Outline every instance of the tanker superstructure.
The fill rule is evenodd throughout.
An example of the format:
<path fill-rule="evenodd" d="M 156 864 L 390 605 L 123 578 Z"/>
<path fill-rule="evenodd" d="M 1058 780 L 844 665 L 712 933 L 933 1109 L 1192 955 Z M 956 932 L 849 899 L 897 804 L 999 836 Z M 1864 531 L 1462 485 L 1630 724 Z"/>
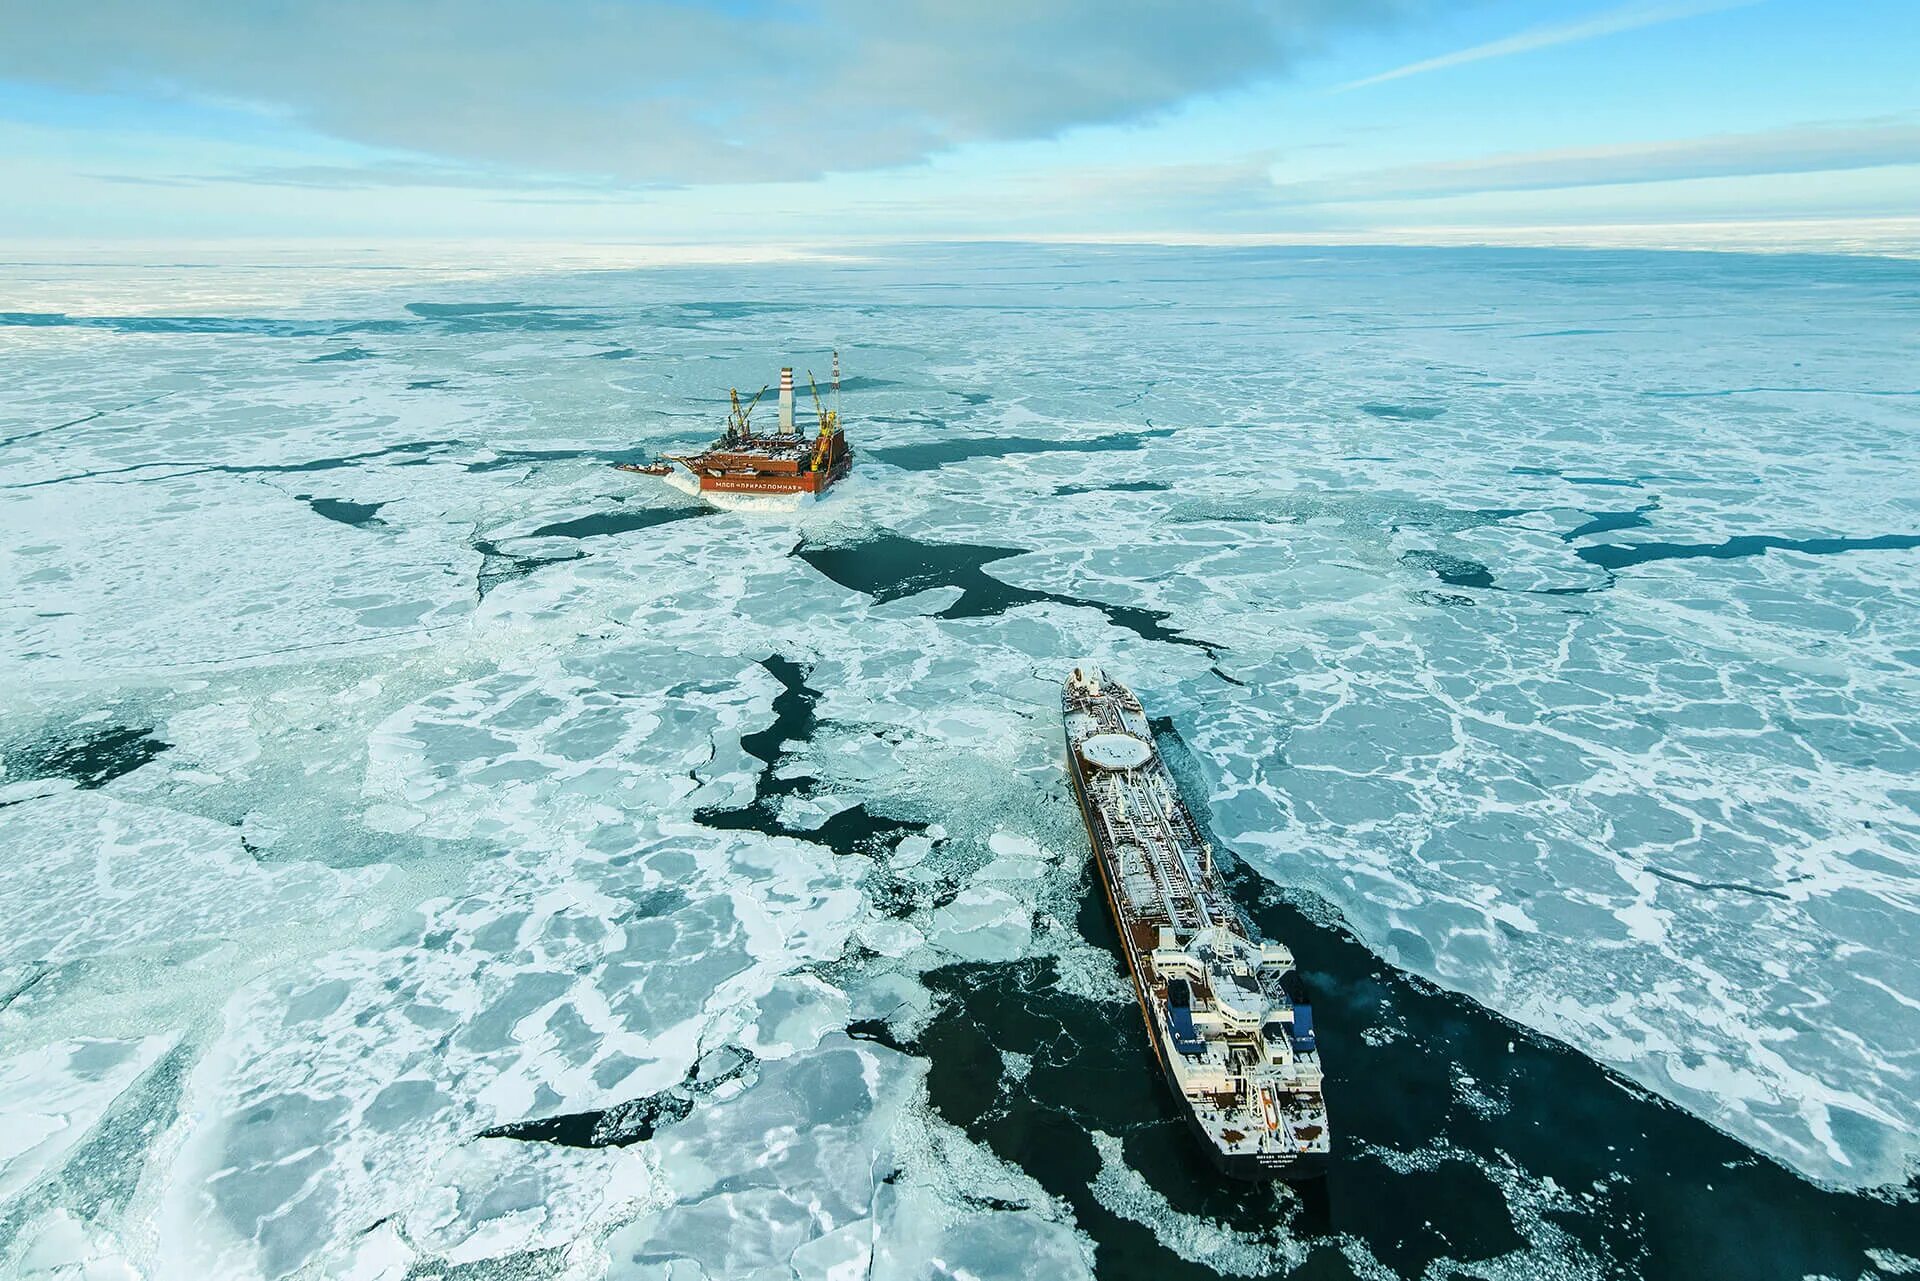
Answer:
<path fill-rule="evenodd" d="M 1215 1166 L 1229 1176 L 1250 1180 L 1299 1179 L 1323 1173 L 1330 1139 L 1310 1006 L 1292 1002 L 1280 979 L 1295 965 L 1289 948 L 1258 940 L 1222 887 L 1208 846 L 1159 755 L 1145 713 L 1133 693 L 1095 668 L 1079 668 L 1066 680 L 1063 696 L 1069 771 L 1151 1044 L 1181 1111 Z"/>

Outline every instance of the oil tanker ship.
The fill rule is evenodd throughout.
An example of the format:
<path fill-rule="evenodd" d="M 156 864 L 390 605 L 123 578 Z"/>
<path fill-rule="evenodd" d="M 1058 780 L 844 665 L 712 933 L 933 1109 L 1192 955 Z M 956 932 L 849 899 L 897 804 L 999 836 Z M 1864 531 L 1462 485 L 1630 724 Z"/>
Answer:
<path fill-rule="evenodd" d="M 1221 885 L 1208 846 L 1156 750 L 1146 716 L 1134 694 L 1096 668 L 1077 668 L 1064 684 L 1063 701 L 1069 771 L 1154 1053 L 1190 1129 L 1221 1173 L 1244 1180 L 1308 1179 L 1324 1172 L 1330 1141 L 1310 1005 L 1293 1003 L 1280 980 L 1295 964 L 1289 948 L 1258 940 Z"/>
<path fill-rule="evenodd" d="M 624 464 L 622 469 L 658 476 L 668 476 L 676 463 L 686 468 L 694 491 L 703 496 L 793 496 L 815 500 L 851 470 L 852 454 L 839 420 L 839 359 L 834 353 L 832 385 L 835 408 L 825 408 L 810 373 L 809 378 L 817 419 L 817 431 L 805 435 L 795 427 L 793 368 L 780 370 L 779 427 L 774 433 L 755 432 L 750 418 L 766 387 L 743 405 L 737 389 L 732 391 L 726 431 L 702 453 L 682 456 L 670 455 L 645 465 Z"/>

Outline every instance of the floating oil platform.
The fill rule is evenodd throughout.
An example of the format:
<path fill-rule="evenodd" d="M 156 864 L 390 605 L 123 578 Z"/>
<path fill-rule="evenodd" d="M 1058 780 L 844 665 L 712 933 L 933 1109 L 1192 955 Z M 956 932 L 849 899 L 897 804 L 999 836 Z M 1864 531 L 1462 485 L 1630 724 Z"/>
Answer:
<path fill-rule="evenodd" d="M 755 432 L 750 417 L 766 391 L 765 387 L 744 404 L 737 389 L 732 391 L 726 431 L 702 453 L 682 456 L 670 455 L 648 464 L 624 464 L 621 469 L 657 476 L 669 476 L 674 463 L 686 468 L 702 496 L 797 496 L 816 499 L 850 471 L 853 454 L 839 420 L 839 363 L 837 351 L 833 357 L 832 384 L 833 409 L 825 406 L 810 371 L 809 383 L 817 418 L 817 430 L 807 435 L 796 429 L 794 418 L 794 370 L 790 367 L 781 369 L 779 389 L 779 427 L 774 433 Z"/>
<path fill-rule="evenodd" d="M 1095 668 L 1079 668 L 1064 682 L 1063 703 L 1070 773 L 1151 1043 L 1184 1118 L 1215 1166 L 1225 1175 L 1248 1180 L 1301 1179 L 1323 1174 L 1330 1145 L 1311 1007 L 1293 1002 L 1280 982 L 1295 960 L 1284 945 L 1258 941 L 1218 880 L 1211 852 L 1154 746 L 1146 715 L 1134 694 Z"/>

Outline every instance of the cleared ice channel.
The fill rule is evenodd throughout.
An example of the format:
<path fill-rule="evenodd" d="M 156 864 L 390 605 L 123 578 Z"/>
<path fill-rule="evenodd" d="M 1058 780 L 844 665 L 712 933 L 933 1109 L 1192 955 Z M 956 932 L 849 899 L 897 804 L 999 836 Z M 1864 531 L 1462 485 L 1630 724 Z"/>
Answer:
<path fill-rule="evenodd" d="M 1562 1145 L 1588 1174 L 1628 1129 L 1715 1155 L 1700 1183 L 1742 1179 L 1775 1219 L 1834 1222 L 1772 1255 L 1783 1275 L 1873 1267 L 1920 1251 L 1892 1210 L 1916 1159 L 1920 986 L 1920 463 L 1913 391 L 1899 384 L 1899 268 L 1649 256 L 878 256 L 873 275 L 785 268 L 769 302 L 751 277 L 708 271 L 409 281 L 399 293 L 326 275 L 235 269 L 193 287 L 174 275 L 40 282 L 34 318 L 0 322 L 0 1270 L 12 1276 L 1161 1277 L 1342 1268 L 1359 1275 L 1661 1274 L 1630 1241 L 1661 1213 L 1646 1191 L 1594 1175 L 1577 1188 L 1550 1145 L 1528 1145 L 1525 1082 L 1552 1080 L 1595 1105 L 1600 1126 Z M 1364 1207 L 1221 1199 L 1184 1162 L 1088 902 L 1083 844 L 1060 781 L 1056 685 L 1089 657 L 1130 678 L 1184 755 L 1183 778 L 1268 917 L 1317 948 L 1352 1169 L 1402 1184 L 1407 1221 Z M 843 343 L 858 467 L 826 502 L 789 512 L 713 512 L 608 463 L 703 439 L 727 387 Z M 1338 1076 L 1366 1065 L 1438 1083 L 1446 1133 L 1410 1134 Z M 929 281 L 961 281 L 979 305 L 958 313 Z M 1772 326 L 1782 308 L 1809 319 L 1788 346 Z"/>

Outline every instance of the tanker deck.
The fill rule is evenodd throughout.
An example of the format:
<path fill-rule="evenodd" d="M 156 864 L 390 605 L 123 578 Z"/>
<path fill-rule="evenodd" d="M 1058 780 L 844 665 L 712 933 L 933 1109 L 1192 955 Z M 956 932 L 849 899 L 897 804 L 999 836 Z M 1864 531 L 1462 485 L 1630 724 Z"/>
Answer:
<path fill-rule="evenodd" d="M 1186 1123 L 1220 1172 L 1244 1180 L 1301 1179 L 1322 1174 L 1331 1144 L 1310 1005 L 1293 1003 L 1280 980 L 1295 964 L 1290 950 L 1278 944 L 1258 942 L 1220 884 L 1211 853 L 1156 749 L 1145 713 L 1133 693 L 1095 668 L 1080 668 L 1066 681 L 1063 693 L 1069 771 L 1153 1050 Z"/>

